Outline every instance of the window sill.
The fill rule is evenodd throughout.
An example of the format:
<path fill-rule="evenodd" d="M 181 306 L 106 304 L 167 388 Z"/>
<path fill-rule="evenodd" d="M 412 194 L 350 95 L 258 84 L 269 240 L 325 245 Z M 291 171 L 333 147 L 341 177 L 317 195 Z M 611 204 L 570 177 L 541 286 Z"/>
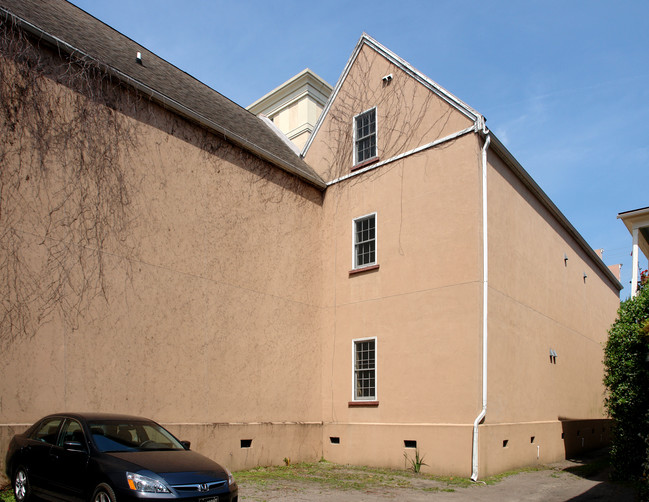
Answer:
<path fill-rule="evenodd" d="M 378 407 L 379 405 L 379 401 L 352 401 L 348 402 L 348 407 Z"/>
<path fill-rule="evenodd" d="M 351 169 L 352 172 L 372 164 L 377 162 L 381 159 L 377 156 L 371 158 L 359 163 L 354 165 Z"/>
<path fill-rule="evenodd" d="M 357 274 L 363 273 L 364 272 L 368 272 L 374 270 L 378 270 L 380 266 L 379 264 L 375 264 L 377 265 L 373 265 L 351 270 L 349 271 L 349 275 L 351 276 Z"/>

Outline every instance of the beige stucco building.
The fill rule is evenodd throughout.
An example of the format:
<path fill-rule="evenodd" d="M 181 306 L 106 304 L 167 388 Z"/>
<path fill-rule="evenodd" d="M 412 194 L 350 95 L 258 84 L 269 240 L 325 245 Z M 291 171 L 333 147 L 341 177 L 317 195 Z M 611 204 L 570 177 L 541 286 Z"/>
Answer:
<path fill-rule="evenodd" d="M 401 468 L 416 449 L 425 456 L 428 471 L 477 478 L 522 465 L 551 462 L 573 452 L 606 444 L 609 428 L 603 412 L 602 345 L 619 303 L 619 281 L 486 125 L 484 117 L 367 35 L 361 37 L 299 156 L 270 125 L 68 3 L 0 0 L 5 37 L 26 44 L 20 52 L 39 62 L 28 66 L 10 50 L 3 51 L 2 71 L 26 87 L 31 108 L 9 93 L 20 120 L 5 123 L 4 157 L 12 169 L 4 171 L 2 227 L 11 229 L 13 240 L 0 240 L 5 261 L 3 291 L 2 355 L 0 359 L 0 446 L 4 449 L 10 435 L 45 414 L 65 409 L 125 412 L 153 417 L 202 452 L 235 469 L 293 461 L 326 460 Z M 89 77 L 103 79 L 100 87 L 88 90 Z M 24 76 L 35 67 L 44 69 L 31 80 Z M 45 115 L 49 129 L 35 128 Z M 77 71 L 81 82 L 67 78 Z"/>
<path fill-rule="evenodd" d="M 282 132 L 297 148 L 298 154 L 309 138 L 321 113 L 332 91 L 332 86 L 308 68 L 301 72 L 247 107 L 252 113 L 268 120 Z"/>

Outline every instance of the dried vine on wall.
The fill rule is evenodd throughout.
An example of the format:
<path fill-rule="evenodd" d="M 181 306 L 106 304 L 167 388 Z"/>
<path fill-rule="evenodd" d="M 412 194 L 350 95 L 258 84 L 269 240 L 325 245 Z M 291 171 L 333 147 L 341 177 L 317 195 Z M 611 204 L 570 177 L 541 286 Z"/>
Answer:
<path fill-rule="evenodd" d="M 367 52 L 361 52 L 355 61 L 355 68 L 347 77 L 334 106 L 329 112 L 327 134 L 330 139 L 328 146 L 328 163 L 331 171 L 327 175 L 328 179 L 333 179 L 348 173 L 353 163 L 352 155 L 353 135 L 352 118 L 371 107 L 377 107 L 378 113 L 380 146 L 380 154 L 384 160 L 389 156 L 404 152 L 413 147 L 425 143 L 424 139 L 441 131 L 450 117 L 451 111 L 442 114 L 428 126 L 424 126 L 425 119 L 430 116 L 431 107 L 435 99 L 433 92 L 427 93 L 422 100 L 417 100 L 416 87 L 412 87 L 410 79 L 393 66 L 392 71 L 398 77 L 380 86 L 371 86 L 372 66 L 376 61 L 376 57 L 368 56 Z"/>
<path fill-rule="evenodd" d="M 40 47 L 10 22 L 0 22 L 0 200 L 0 346 L 21 337 L 33 336 L 41 326 L 58 316 L 73 329 L 96 297 L 108 298 L 110 288 L 107 279 L 108 255 L 128 256 L 135 250 L 128 237 L 132 222 L 131 205 L 135 190 L 133 173 L 129 167 L 128 153 L 135 145 L 134 124 L 118 111 L 130 110 L 134 112 L 140 104 L 136 95 L 121 87 L 95 62 L 59 54 L 55 50 Z"/>

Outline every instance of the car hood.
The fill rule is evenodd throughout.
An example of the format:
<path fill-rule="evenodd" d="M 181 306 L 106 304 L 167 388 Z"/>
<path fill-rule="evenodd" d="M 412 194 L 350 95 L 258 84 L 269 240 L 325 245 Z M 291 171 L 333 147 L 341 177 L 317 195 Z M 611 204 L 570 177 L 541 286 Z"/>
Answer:
<path fill-rule="evenodd" d="M 142 469 L 151 471 L 160 475 L 168 481 L 173 483 L 178 482 L 196 483 L 205 482 L 217 479 L 227 479 L 227 475 L 224 469 L 217 463 L 197 453 L 186 450 L 175 450 L 171 451 L 148 451 L 126 452 L 116 452 L 106 453 L 110 457 L 127 462 Z"/>

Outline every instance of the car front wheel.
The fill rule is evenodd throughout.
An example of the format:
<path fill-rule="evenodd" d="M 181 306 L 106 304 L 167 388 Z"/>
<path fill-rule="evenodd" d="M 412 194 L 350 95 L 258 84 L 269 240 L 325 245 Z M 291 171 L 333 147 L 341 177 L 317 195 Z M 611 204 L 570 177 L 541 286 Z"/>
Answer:
<path fill-rule="evenodd" d="M 28 478 L 27 472 L 21 465 L 16 471 L 13 478 L 14 494 L 16 502 L 27 502 L 31 497 L 31 490 Z"/>
<path fill-rule="evenodd" d="M 98 485 L 96 489 L 92 498 L 92 502 L 116 502 L 115 494 L 112 488 L 109 485 L 101 483 L 103 484 Z"/>

